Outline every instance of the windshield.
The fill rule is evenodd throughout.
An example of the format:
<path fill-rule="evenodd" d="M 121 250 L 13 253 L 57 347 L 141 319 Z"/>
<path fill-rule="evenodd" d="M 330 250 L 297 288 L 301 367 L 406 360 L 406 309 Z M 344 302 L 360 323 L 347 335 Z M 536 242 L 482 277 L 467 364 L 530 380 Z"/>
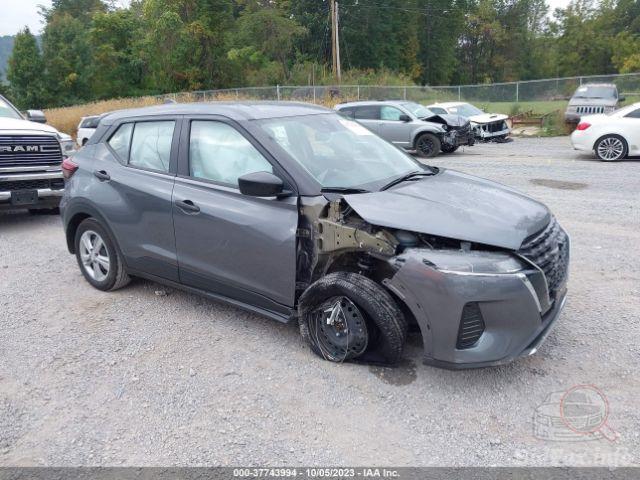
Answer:
<path fill-rule="evenodd" d="M 257 122 L 262 130 L 291 156 L 324 188 L 367 188 L 372 185 L 378 188 L 393 179 L 415 171 L 424 171 L 423 167 L 411 157 L 372 133 L 357 122 L 342 117 L 337 114 L 322 114 L 315 115 L 263 120 Z"/>
<path fill-rule="evenodd" d="M 614 87 L 600 86 L 585 86 L 577 89 L 574 95 L 574 98 L 588 98 L 609 99 L 613 99 L 617 98 L 617 91 Z"/>
<path fill-rule="evenodd" d="M 470 104 L 463 104 L 454 106 L 448 108 L 449 114 L 456 114 L 465 117 L 469 117 L 484 114 L 484 112 L 478 108 Z"/>
<path fill-rule="evenodd" d="M 2 98 L 0 98 L 0 117 L 5 118 L 22 119 L 21 115 L 13 108 L 14 107 Z"/>
<path fill-rule="evenodd" d="M 403 103 L 402 106 L 413 114 L 416 118 L 426 118 L 434 116 L 433 112 L 427 108 L 417 103 L 411 102 Z"/>

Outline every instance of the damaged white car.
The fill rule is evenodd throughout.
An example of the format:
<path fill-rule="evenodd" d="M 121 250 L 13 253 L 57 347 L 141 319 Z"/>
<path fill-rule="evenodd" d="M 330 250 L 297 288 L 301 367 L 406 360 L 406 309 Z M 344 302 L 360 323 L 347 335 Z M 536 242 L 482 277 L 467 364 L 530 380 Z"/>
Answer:
<path fill-rule="evenodd" d="M 502 142 L 506 140 L 512 131 L 507 123 L 508 115 L 493 113 L 486 113 L 480 109 L 468 103 L 460 102 L 448 102 L 430 105 L 427 108 L 437 114 L 450 114 L 459 115 L 469 119 L 476 139 L 483 141 L 491 141 Z"/>

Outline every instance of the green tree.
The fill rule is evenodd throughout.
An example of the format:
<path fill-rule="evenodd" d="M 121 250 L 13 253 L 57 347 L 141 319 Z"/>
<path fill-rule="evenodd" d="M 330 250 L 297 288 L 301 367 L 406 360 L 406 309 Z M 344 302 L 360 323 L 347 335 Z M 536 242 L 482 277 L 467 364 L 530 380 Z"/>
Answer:
<path fill-rule="evenodd" d="M 18 107 L 22 109 L 33 108 L 42 108 L 45 104 L 45 96 L 43 80 L 43 63 L 41 53 L 38 47 L 36 39 L 27 27 L 16 35 L 13 51 L 9 61 L 7 78 L 10 83 L 10 92 L 13 100 Z"/>

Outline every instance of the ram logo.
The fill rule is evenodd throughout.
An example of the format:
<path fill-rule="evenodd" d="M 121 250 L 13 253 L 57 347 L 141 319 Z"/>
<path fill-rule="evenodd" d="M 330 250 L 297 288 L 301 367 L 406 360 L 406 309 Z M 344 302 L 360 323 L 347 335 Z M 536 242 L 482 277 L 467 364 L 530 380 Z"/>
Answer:
<path fill-rule="evenodd" d="M 41 146 L 37 145 L 11 145 L 7 146 L 0 146 L 0 152 L 25 153 L 32 153 L 41 151 Z"/>

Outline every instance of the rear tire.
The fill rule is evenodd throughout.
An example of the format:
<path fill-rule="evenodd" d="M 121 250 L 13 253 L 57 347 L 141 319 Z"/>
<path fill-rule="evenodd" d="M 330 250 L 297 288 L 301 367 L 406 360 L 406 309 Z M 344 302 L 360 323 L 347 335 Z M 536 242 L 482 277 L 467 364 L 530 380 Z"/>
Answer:
<path fill-rule="evenodd" d="M 101 291 L 112 291 L 122 288 L 130 282 L 130 278 L 126 272 L 122 258 L 113 240 L 107 231 L 99 222 L 92 218 L 88 218 L 79 225 L 75 235 L 75 251 L 78 264 L 83 275 L 90 284 Z"/>
<path fill-rule="evenodd" d="M 420 135 L 416 140 L 415 148 L 418 155 L 423 158 L 432 158 L 436 156 L 440 153 L 441 149 L 441 143 L 440 139 L 436 136 L 430 133 L 426 133 Z"/>
<path fill-rule="evenodd" d="M 607 162 L 619 161 L 625 158 L 628 153 L 628 145 L 624 138 L 618 135 L 606 135 L 597 141 L 594 147 L 595 154 L 599 160 Z"/>
<path fill-rule="evenodd" d="M 310 286 L 301 297 L 299 303 L 299 325 L 301 334 L 314 353 L 326 360 L 339 363 L 351 360 L 379 364 L 395 364 L 401 359 L 406 339 L 408 327 L 407 321 L 395 301 L 387 291 L 371 279 L 355 273 L 345 272 L 337 272 L 325 276 Z M 348 329 L 344 330 L 348 336 L 356 339 L 356 344 L 343 349 L 338 345 L 333 344 L 331 336 L 327 334 L 326 325 L 319 322 L 328 323 L 328 318 L 317 315 L 327 312 L 326 306 L 333 299 L 347 299 L 347 305 L 356 307 L 357 313 L 364 319 L 367 326 L 354 333 Z M 351 326 L 359 328 L 358 317 Z M 362 335 L 367 335 L 364 341 Z"/>

